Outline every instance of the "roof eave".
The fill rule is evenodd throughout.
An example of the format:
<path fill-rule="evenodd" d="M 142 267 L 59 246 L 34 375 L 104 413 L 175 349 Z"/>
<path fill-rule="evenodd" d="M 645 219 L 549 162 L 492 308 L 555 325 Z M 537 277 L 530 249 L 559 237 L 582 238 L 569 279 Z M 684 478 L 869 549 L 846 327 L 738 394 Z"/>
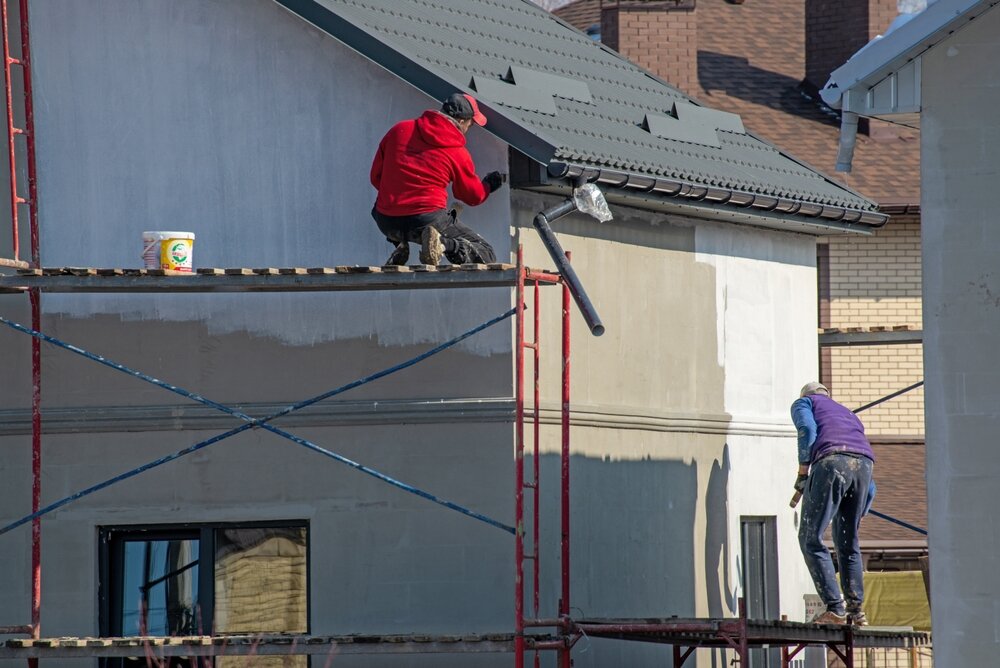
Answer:
<path fill-rule="evenodd" d="M 828 83 L 820 92 L 823 100 L 833 108 L 841 109 L 846 95 L 853 90 L 865 92 L 942 40 L 1000 2 L 1000 0 L 938 0 L 902 26 L 877 41 L 869 43 L 831 74 Z"/>
<path fill-rule="evenodd" d="M 588 181 L 602 186 L 609 201 L 633 207 L 691 216 L 697 218 L 799 232 L 818 236 L 849 233 L 869 235 L 888 221 L 889 216 L 876 210 L 861 210 L 688 183 L 675 180 L 626 173 L 616 170 L 554 162 L 548 166 L 549 176 L 565 181 L 528 189 L 553 191 L 568 188 L 570 183 L 582 175 Z"/>

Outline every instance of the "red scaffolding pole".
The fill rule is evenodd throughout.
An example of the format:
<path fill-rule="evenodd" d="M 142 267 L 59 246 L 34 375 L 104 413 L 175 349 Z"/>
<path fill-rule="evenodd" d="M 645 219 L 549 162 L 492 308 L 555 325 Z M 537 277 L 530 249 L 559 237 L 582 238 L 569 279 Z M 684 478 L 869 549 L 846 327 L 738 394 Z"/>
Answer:
<path fill-rule="evenodd" d="M 568 285 L 564 280 L 562 284 L 562 349 L 561 379 L 562 383 L 561 404 L 561 556 L 561 594 L 559 604 L 559 617 L 567 629 L 570 622 L 570 505 L 569 489 L 570 443 L 569 421 L 570 399 L 570 293 Z M 567 646 L 559 650 L 558 662 L 561 668 L 571 668 L 571 654 L 568 642 Z M 571 253 L 566 252 L 567 262 L 571 261 Z"/>
<path fill-rule="evenodd" d="M 2 262 L 6 266 L 41 268 L 37 208 L 37 186 L 32 84 L 30 61 L 30 36 L 28 14 L 28 0 L 19 0 L 18 15 L 20 38 L 20 57 L 12 57 L 9 6 L 8 0 L 0 0 L 0 29 L 3 45 L 5 102 L 7 118 L 7 138 L 13 258 Z M 32 513 L 37 512 L 40 506 L 41 490 L 41 374 L 40 340 L 31 339 L 32 381 Z M 40 638 L 41 606 L 41 531 L 40 518 L 32 520 L 31 615 L 31 636 Z M 31 263 L 20 260 L 19 206 L 24 205 L 28 212 Z M 14 86 L 12 75 L 14 66 L 19 66 L 22 72 L 24 127 L 18 127 L 15 119 Z M 25 137 L 27 197 L 22 197 L 19 188 L 16 136 Z M 31 289 L 29 293 L 32 326 L 36 331 L 41 329 L 41 306 L 39 289 Z M 38 661 L 34 659 L 28 662 L 33 665 Z"/>
<path fill-rule="evenodd" d="M 515 668 L 525 668 L 525 650 L 535 650 L 534 665 L 540 664 L 539 649 L 558 649 L 560 666 L 570 666 L 571 624 L 568 616 L 569 596 L 569 506 L 568 476 L 569 456 L 569 333 L 570 293 L 560 275 L 526 269 L 523 263 L 523 249 L 518 248 L 518 279 L 516 291 L 515 400 L 516 411 L 515 444 L 515 508 L 517 532 L 515 538 Z M 563 284 L 562 317 L 561 477 L 561 594 L 558 604 L 558 619 L 540 619 L 540 423 L 540 370 L 541 366 L 540 285 L 558 283 Z M 555 642 L 528 642 L 524 636 L 525 627 L 553 626 L 561 628 L 562 639 Z M 533 363 L 533 404 L 529 417 L 525 407 L 525 350 L 531 350 Z M 524 470 L 525 418 L 532 421 L 532 479 L 527 481 Z M 533 340 L 525 341 L 526 289 L 528 282 L 533 286 L 532 318 L 533 322 Z M 525 594 L 524 563 L 532 562 L 531 594 L 532 614 L 530 619 L 525 616 Z M 531 518 L 532 522 L 530 551 L 525 548 L 525 489 L 532 492 Z"/>

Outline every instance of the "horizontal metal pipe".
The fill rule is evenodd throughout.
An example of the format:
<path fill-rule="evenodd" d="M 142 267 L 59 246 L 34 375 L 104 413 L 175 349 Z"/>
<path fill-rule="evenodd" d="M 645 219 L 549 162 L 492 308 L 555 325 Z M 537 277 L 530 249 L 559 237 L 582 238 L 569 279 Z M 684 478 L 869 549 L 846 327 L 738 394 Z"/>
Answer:
<path fill-rule="evenodd" d="M 570 198 L 537 214 L 534 219 L 533 223 L 553 261 L 561 274 L 583 317 L 593 336 L 599 336 L 604 333 L 605 329 L 596 311 L 572 266 L 567 259 L 558 239 L 548 223 L 577 209 L 574 200 Z"/>
<path fill-rule="evenodd" d="M 600 624 L 578 623 L 574 627 L 589 635 L 612 633 L 658 633 L 681 632 L 704 632 L 709 633 L 716 632 L 721 627 L 716 623 L 678 622 L 679 623 L 625 624 Z"/>
<path fill-rule="evenodd" d="M 572 641 L 558 640 L 536 641 L 532 641 L 526 638 L 526 644 L 529 649 L 538 650 L 561 650 L 573 645 Z"/>
<path fill-rule="evenodd" d="M 539 281 L 543 283 L 558 283 L 561 279 L 560 275 L 547 272 L 527 270 L 524 278 L 528 281 Z"/>
<path fill-rule="evenodd" d="M 15 625 L 13 626 L 0 626 L 0 635 L 29 635 L 33 634 L 33 627 L 30 625 Z"/>
<path fill-rule="evenodd" d="M 30 262 L 14 259 L 0 258 L 0 266 L 14 268 L 18 268 L 25 269 L 30 268 Z"/>

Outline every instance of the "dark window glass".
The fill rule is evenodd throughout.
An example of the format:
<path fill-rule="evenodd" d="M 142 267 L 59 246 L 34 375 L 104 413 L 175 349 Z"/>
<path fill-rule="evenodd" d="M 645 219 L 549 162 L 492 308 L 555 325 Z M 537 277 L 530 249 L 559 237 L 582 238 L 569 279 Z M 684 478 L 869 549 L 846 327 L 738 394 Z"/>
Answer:
<path fill-rule="evenodd" d="M 197 540 L 128 540 L 122 544 L 123 583 L 121 607 L 123 635 L 198 635 L 198 566 L 199 544 Z"/>
<path fill-rule="evenodd" d="M 111 636 L 177 636 L 219 634 L 308 633 L 308 528 L 303 522 L 278 525 L 236 525 L 106 528 L 101 530 L 101 634 Z M 255 657 L 255 667 L 282 666 L 307 667 L 308 656 L 280 657 Z M 144 658 L 101 661 L 108 668 L 144 665 Z M 216 668 L 246 665 L 246 657 L 217 658 Z M 195 666 L 191 660 L 170 660 L 169 666 Z"/>

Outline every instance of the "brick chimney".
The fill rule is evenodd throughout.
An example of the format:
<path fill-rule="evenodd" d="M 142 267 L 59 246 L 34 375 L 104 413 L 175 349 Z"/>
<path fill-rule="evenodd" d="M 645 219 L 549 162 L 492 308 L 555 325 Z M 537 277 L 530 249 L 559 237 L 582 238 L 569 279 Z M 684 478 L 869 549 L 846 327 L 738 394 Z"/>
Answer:
<path fill-rule="evenodd" d="M 824 86 L 833 70 L 846 62 L 848 58 L 877 35 L 883 33 L 897 14 L 897 0 L 805 0 L 806 26 L 806 73 L 805 86 L 812 93 Z"/>
<path fill-rule="evenodd" d="M 698 90 L 696 0 L 601 0 L 601 41 L 633 62 L 646 69 L 688 94 L 694 94 Z"/>

